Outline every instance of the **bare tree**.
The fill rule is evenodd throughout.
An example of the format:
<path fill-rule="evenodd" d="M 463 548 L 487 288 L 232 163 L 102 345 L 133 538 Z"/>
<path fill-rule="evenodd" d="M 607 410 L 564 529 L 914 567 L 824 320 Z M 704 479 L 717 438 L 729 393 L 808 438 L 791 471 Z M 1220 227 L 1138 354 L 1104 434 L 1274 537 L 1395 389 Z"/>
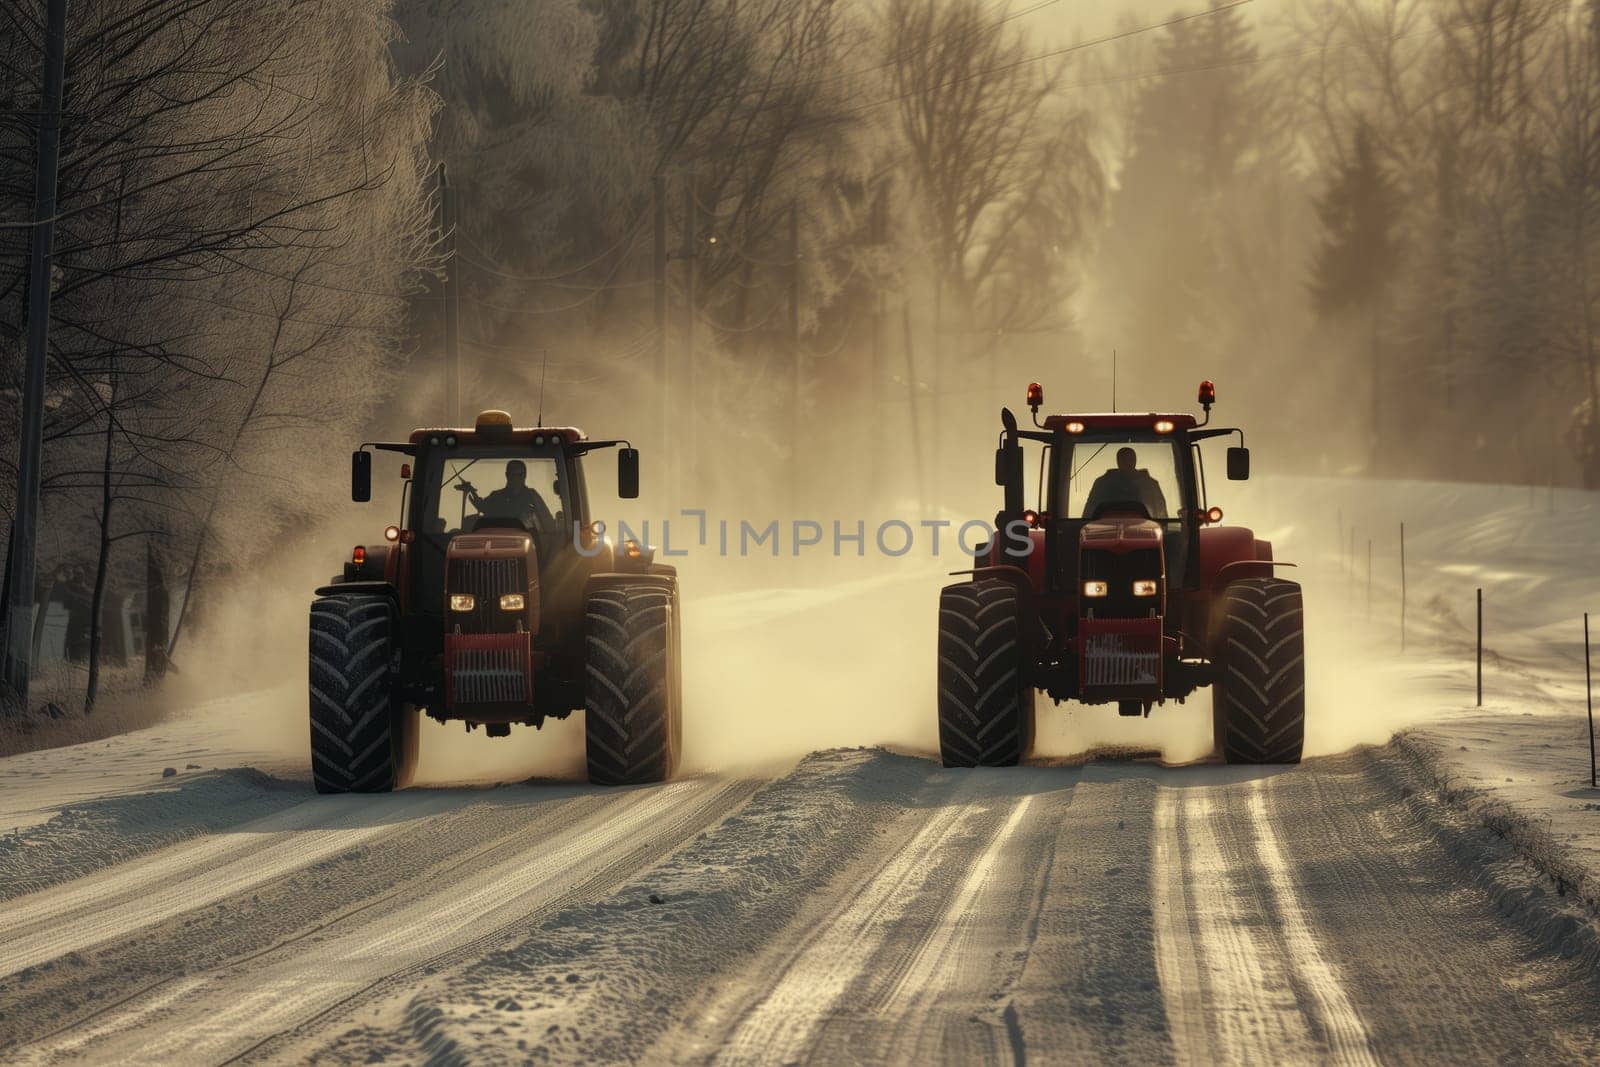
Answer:
<path fill-rule="evenodd" d="M 1021 36 L 993 9 L 978 1 L 892 0 L 885 15 L 884 41 L 897 114 L 896 128 L 907 153 L 907 168 L 927 237 L 937 301 L 949 294 L 960 326 L 981 329 L 1026 329 L 1061 310 L 1070 291 L 1067 269 L 1102 196 L 1103 179 L 1089 143 L 1087 117 L 1054 101 L 1065 67 L 1033 60 Z"/>
<path fill-rule="evenodd" d="M 431 97 L 423 87 L 397 79 L 386 50 L 390 34 L 384 0 L 329 6 L 302 0 L 97 0 L 74 10 L 63 143 L 52 361 L 47 393 L 45 503 L 52 524 L 93 523 L 95 536 L 51 542 L 71 556 L 92 545 L 87 569 L 49 562 L 49 572 L 92 574 L 89 704 L 99 689 L 100 617 L 118 565 L 112 549 L 120 541 L 159 534 L 199 552 L 221 513 L 204 499 L 226 465 L 234 481 L 278 477 L 273 456 L 285 447 L 312 445 L 334 425 L 361 421 L 384 388 L 383 369 L 398 350 L 415 269 L 426 264 L 431 236 L 423 180 Z M 319 300 L 301 303 L 288 344 L 314 354 L 319 373 L 277 383 L 271 422 L 239 435 L 235 415 L 260 397 L 261 364 L 282 364 L 269 341 L 283 330 L 277 293 L 315 286 Z M 0 339 L 20 331 L 26 248 L 11 229 L 0 233 Z M 19 31 L 0 44 L 0 67 L 30 86 L 40 37 L 36 14 L 11 4 L 5 15 Z M 0 142 L 0 217 L 19 217 L 30 196 L 27 145 Z M 226 517 L 259 520 L 284 498 L 257 485 L 254 504 L 226 509 Z M 347 373 L 343 397 L 332 403 L 322 379 L 336 367 Z M 190 513 L 208 518 L 197 529 L 183 520 Z M 12 105 L 26 111 L 26 89 Z"/>

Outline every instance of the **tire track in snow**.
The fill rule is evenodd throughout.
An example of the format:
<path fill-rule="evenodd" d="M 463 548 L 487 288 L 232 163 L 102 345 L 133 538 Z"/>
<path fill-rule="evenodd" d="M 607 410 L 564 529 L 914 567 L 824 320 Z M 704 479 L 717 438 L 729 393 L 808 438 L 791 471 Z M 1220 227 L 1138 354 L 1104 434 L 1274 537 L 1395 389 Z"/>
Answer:
<path fill-rule="evenodd" d="M 1016 831 L 1034 798 L 1030 793 L 1018 801 L 972 867 L 947 907 L 935 919 L 910 962 L 891 989 L 882 1007 L 891 1012 L 926 1017 L 929 1008 L 955 980 L 955 963 L 965 943 L 978 902 L 991 882 L 1002 852 Z"/>
<path fill-rule="evenodd" d="M 1247 893 L 1246 857 L 1227 854 L 1213 822 L 1226 817 L 1211 790 L 1193 790 L 1183 797 L 1177 840 L 1182 853 L 1190 920 L 1187 939 L 1178 923 L 1157 924 L 1159 974 L 1175 976 L 1179 984 L 1172 990 L 1162 989 L 1167 1011 L 1182 1020 L 1172 1028 L 1174 1040 L 1198 1034 L 1193 1016 L 1184 1017 L 1184 1005 L 1200 1004 L 1208 1042 L 1204 1049 L 1180 1048 L 1179 1058 L 1194 1063 L 1299 1062 L 1314 1057 L 1312 1037 L 1291 990 L 1289 962 L 1276 954 L 1270 941 L 1261 935 L 1271 917 L 1262 915 Z M 1198 975 L 1198 991 L 1183 988 L 1184 974 Z"/>
<path fill-rule="evenodd" d="M 312 801 L 224 833 L 173 846 L 74 882 L 12 900 L 0 915 L 0 977 L 46 961 L 123 936 L 225 898 L 378 837 L 404 831 L 408 820 L 432 815 L 458 802 L 448 794 L 420 792 L 397 795 Z"/>
<path fill-rule="evenodd" d="M 1266 780 L 1259 779 L 1251 783 L 1248 806 L 1255 834 L 1256 848 L 1275 898 L 1279 931 L 1286 944 L 1286 954 L 1315 1000 L 1319 1022 L 1338 1063 L 1375 1067 L 1378 1063 L 1366 1028 L 1354 1008 L 1334 968 L 1326 960 L 1301 904 L 1286 861 L 1266 811 Z"/>
<path fill-rule="evenodd" d="M 1157 787 L 1154 807 L 1151 869 L 1154 881 L 1152 899 L 1157 951 L 1157 971 L 1173 1046 L 1180 1067 L 1214 1061 L 1205 1012 L 1193 921 L 1194 914 L 1180 834 L 1181 796 L 1176 789 Z"/>
<path fill-rule="evenodd" d="M 910 1022 L 897 1030 L 885 1062 L 932 1062 L 944 1037 L 943 1022 L 938 1018 L 940 1002 L 948 995 L 960 993 L 972 960 L 988 960 L 981 948 L 974 944 L 975 918 L 986 913 L 1006 914 L 1014 910 L 1014 900 L 985 909 L 1003 853 L 1015 836 L 1035 797 L 1029 793 L 1016 802 L 946 906 L 933 920 L 911 958 L 881 1002 L 874 1005 L 874 1013 Z M 1014 1054 L 1021 1057 L 1023 1046 L 1014 1003 L 1007 1000 L 1003 1023 Z M 926 1047 L 933 1038 L 933 1048 Z"/>
<path fill-rule="evenodd" d="M 952 803 L 937 809 L 911 839 L 878 868 L 860 889 L 775 970 L 779 977 L 762 998 L 742 1016 L 724 1042 L 715 1062 L 728 1065 L 782 1063 L 801 1058 L 823 1020 L 842 1000 L 868 963 L 874 958 L 897 921 L 912 909 L 935 864 L 935 857 L 974 812 L 971 803 Z"/>
<path fill-rule="evenodd" d="M 1365 1066 L 1378 1064 L 1365 1027 L 1320 946 L 1267 815 L 1265 782 L 1259 779 L 1241 787 L 1183 791 L 1166 787 L 1158 790 L 1152 861 L 1157 880 L 1155 927 L 1161 994 L 1179 1064 L 1322 1061 Z M 1247 838 L 1248 854 L 1227 849 L 1222 824 Z M 1270 900 L 1262 901 L 1249 890 L 1253 878 L 1264 880 Z M 1231 819 L 1229 808 L 1244 807 L 1247 820 Z M 1296 988 L 1309 992 L 1309 1004 L 1295 997 Z"/>
<path fill-rule="evenodd" d="M 472 868 L 425 882 L 404 904 L 378 915 L 364 913 L 242 963 L 230 964 L 172 982 L 86 1025 L 22 1050 L 21 1061 L 46 1062 L 85 1057 L 131 1063 L 216 1062 L 243 1054 L 404 974 L 416 979 L 432 960 L 490 941 L 509 923 L 528 921 L 549 908 L 565 905 L 647 842 L 651 859 L 743 800 L 753 786 L 742 782 L 710 783 L 690 780 L 663 787 L 622 793 L 576 822 L 510 849 L 502 848 Z"/>

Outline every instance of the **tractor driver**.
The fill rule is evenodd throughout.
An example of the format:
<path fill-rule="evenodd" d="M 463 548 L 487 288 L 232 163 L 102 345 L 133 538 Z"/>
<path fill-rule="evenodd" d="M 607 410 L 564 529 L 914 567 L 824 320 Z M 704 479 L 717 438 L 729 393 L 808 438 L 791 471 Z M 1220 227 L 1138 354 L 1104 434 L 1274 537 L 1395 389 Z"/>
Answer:
<path fill-rule="evenodd" d="M 1117 466 L 1108 470 L 1095 481 L 1084 507 L 1084 516 L 1092 517 L 1105 505 L 1123 502 L 1138 502 L 1143 506 L 1150 518 L 1163 519 L 1167 517 L 1167 507 L 1163 492 L 1157 480 L 1150 475 L 1147 469 L 1136 467 L 1137 453 L 1132 447 L 1121 447 L 1116 454 Z"/>
<path fill-rule="evenodd" d="M 512 459 L 505 466 L 506 486 L 493 491 L 486 497 L 482 497 L 474 490 L 469 490 L 469 498 L 482 517 L 512 518 L 526 525 L 531 518 L 541 530 L 555 529 L 555 519 L 539 493 L 526 484 L 526 464 L 520 460 Z"/>

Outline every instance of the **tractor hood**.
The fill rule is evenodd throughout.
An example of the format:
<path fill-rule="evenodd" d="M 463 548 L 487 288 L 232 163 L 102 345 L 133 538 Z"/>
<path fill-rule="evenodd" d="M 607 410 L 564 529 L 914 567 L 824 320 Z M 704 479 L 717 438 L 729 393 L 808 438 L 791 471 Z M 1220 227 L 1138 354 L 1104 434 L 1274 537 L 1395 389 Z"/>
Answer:
<path fill-rule="evenodd" d="M 1080 531 L 1080 544 L 1082 548 L 1119 553 L 1124 553 L 1144 549 L 1160 548 L 1162 541 L 1160 526 L 1153 521 L 1136 515 L 1112 515 L 1085 522 Z"/>

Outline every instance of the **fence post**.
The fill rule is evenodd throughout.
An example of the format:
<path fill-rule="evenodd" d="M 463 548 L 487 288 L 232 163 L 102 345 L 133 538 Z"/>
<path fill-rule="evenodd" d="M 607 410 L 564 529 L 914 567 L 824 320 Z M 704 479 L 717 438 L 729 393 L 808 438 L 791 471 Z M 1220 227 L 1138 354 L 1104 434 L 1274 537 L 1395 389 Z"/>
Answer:
<path fill-rule="evenodd" d="M 1586 690 L 1589 728 L 1589 742 L 1591 757 L 1591 788 L 1596 786 L 1596 773 L 1591 664 L 1590 658 L 1589 615 L 1584 612 L 1584 639 Z"/>
<path fill-rule="evenodd" d="M 1476 661 L 1477 685 L 1477 706 L 1482 708 L 1483 684 L 1482 658 L 1483 654 L 1483 592 L 1481 586 L 1477 590 L 1477 657 Z"/>
<path fill-rule="evenodd" d="M 1406 647 L 1406 618 L 1407 596 L 1405 541 L 1405 524 L 1400 522 L 1400 561 L 1401 583 L 1400 620 L 1400 646 L 1402 653 Z"/>

